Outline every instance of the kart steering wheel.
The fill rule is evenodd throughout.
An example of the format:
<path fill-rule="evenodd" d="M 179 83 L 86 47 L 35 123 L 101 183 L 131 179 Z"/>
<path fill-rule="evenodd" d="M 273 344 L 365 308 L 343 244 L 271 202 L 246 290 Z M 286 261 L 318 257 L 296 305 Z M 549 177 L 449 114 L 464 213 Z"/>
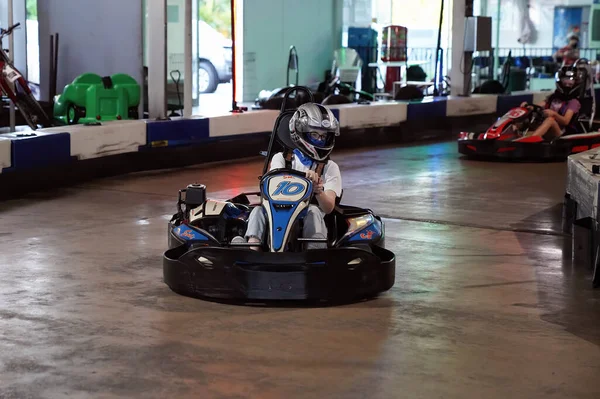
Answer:
<path fill-rule="evenodd" d="M 536 104 L 528 104 L 527 107 L 532 107 L 534 112 L 541 113 L 542 115 L 545 109 L 545 108 L 542 107 Z"/>
<path fill-rule="evenodd" d="M 526 108 L 532 108 L 532 117 L 528 118 L 530 123 L 537 121 L 541 121 L 545 119 L 546 117 L 544 113 L 545 109 L 545 108 L 540 106 L 536 104 L 528 104 L 527 103 Z"/>

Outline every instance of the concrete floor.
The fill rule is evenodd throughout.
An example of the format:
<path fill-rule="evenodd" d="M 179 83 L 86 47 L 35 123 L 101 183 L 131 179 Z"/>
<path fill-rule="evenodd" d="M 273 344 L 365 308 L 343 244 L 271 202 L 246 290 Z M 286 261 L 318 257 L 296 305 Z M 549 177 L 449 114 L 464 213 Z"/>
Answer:
<path fill-rule="evenodd" d="M 455 142 L 399 148 L 383 148 L 337 154 L 345 187 L 344 203 L 370 207 L 387 218 L 387 245 L 398 255 L 396 286 L 376 300 L 332 308 L 267 308 L 224 305 L 177 296 L 162 281 L 161 255 L 166 245 L 166 222 L 173 212 L 178 189 L 195 180 L 207 184 L 213 198 L 226 198 L 241 189 L 256 190 L 260 161 L 139 174 L 102 180 L 76 188 L 0 203 L 0 398 L 298 398 L 599 398 L 600 390 L 600 291 L 591 290 L 590 272 L 571 265 L 569 239 L 560 234 L 560 215 L 567 163 L 539 164 L 486 163 L 458 159 Z"/>

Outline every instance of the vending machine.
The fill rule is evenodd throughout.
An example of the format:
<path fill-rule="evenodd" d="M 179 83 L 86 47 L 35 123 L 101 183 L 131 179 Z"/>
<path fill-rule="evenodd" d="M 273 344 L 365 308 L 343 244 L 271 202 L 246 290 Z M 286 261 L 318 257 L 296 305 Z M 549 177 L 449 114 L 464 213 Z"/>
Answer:
<path fill-rule="evenodd" d="M 385 89 L 387 93 L 393 91 L 394 82 L 401 80 L 401 65 L 395 63 L 405 62 L 407 61 L 407 28 L 402 26 L 394 25 L 390 25 L 383 28 L 382 35 L 381 59 L 384 63 L 394 63 L 386 67 L 386 78 Z"/>

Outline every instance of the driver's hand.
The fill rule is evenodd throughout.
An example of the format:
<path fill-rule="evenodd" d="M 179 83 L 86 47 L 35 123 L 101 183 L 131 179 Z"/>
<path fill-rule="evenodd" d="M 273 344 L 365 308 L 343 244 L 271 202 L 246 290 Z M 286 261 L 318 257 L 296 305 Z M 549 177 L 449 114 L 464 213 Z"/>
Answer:
<path fill-rule="evenodd" d="M 524 102 L 519 105 L 522 107 L 527 107 L 528 103 L 526 102 Z"/>
<path fill-rule="evenodd" d="M 315 171 L 309 170 L 306 173 L 306 177 L 310 180 L 312 181 L 313 185 L 317 185 L 318 184 L 320 179 L 318 175 Z"/>
<path fill-rule="evenodd" d="M 547 117 L 552 117 L 557 115 L 558 114 L 554 111 L 550 109 L 546 109 L 545 108 L 544 113 Z"/>
<path fill-rule="evenodd" d="M 318 195 L 324 192 L 324 187 L 323 182 L 321 178 L 319 178 L 319 180 L 317 184 L 315 184 L 314 189 L 315 196 L 316 195 Z"/>

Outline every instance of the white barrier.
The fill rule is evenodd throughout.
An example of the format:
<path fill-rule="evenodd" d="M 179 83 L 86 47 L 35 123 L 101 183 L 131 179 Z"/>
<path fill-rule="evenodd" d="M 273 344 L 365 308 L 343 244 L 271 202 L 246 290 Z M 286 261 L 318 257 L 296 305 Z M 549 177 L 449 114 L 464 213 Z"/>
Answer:
<path fill-rule="evenodd" d="M 546 98 L 553 92 L 549 91 L 545 91 L 543 92 L 533 92 L 533 102 L 534 104 L 538 104 L 546 100 Z"/>
<path fill-rule="evenodd" d="M 396 102 L 373 102 L 369 105 L 353 104 L 332 105 L 328 108 L 339 109 L 340 127 L 357 129 L 366 128 L 397 125 L 407 120 L 407 114 L 408 104 Z"/>
<path fill-rule="evenodd" d="M 242 113 L 237 113 L 209 118 L 209 127 L 210 137 L 220 137 L 263 132 L 272 132 L 275 121 L 279 114 L 278 110 L 260 110 L 258 111 L 250 111 Z"/>
<path fill-rule="evenodd" d="M 10 141 L 12 136 L 17 140 L 23 140 L 24 136 L 4 135 L 4 140 L 0 141 L 0 166 L 19 169 L 31 166 L 51 164 L 55 161 L 62 162 L 70 157 L 81 159 L 97 158 L 112 155 L 139 151 L 140 147 L 147 145 L 149 138 L 168 144 L 179 145 L 183 143 L 197 144 L 207 137 L 212 138 L 232 137 L 240 135 L 267 132 L 271 132 L 280 110 L 257 110 L 238 114 L 232 113 L 206 118 L 201 120 L 180 118 L 155 124 L 145 120 L 107 121 L 98 126 L 72 125 L 37 130 L 28 140 L 41 140 L 37 143 L 19 143 L 19 152 L 14 148 Z M 367 104 L 347 104 L 330 106 L 339 116 L 340 124 L 343 129 L 359 129 L 397 126 L 410 119 L 426 119 L 431 116 L 440 117 L 463 117 L 498 113 L 499 96 L 476 94 L 469 97 L 460 97 L 452 96 L 434 101 L 410 102 L 384 101 Z M 548 96 L 549 92 L 522 92 L 513 94 L 519 96 L 530 96 L 535 103 Z M 66 135 L 49 140 L 43 136 L 68 132 L 68 140 Z M 45 150 L 49 145 L 53 145 L 52 154 Z"/>
<path fill-rule="evenodd" d="M 2 173 L 2 169 L 10 167 L 12 165 L 11 152 L 11 145 L 12 141 L 8 138 L 0 137 L 0 173 Z"/>
<path fill-rule="evenodd" d="M 449 117 L 464 116 L 488 114 L 495 114 L 497 110 L 497 105 L 498 97 L 495 95 L 487 95 L 473 94 L 472 96 L 468 97 L 449 96 L 447 101 L 446 116 Z"/>
<path fill-rule="evenodd" d="M 75 156 L 79 159 L 89 159 L 131 152 L 137 152 L 139 147 L 146 144 L 146 123 L 142 120 L 125 120 L 121 121 L 107 121 L 98 126 L 74 125 L 41 129 L 37 132 L 65 132 L 70 134 L 71 156 Z"/>

